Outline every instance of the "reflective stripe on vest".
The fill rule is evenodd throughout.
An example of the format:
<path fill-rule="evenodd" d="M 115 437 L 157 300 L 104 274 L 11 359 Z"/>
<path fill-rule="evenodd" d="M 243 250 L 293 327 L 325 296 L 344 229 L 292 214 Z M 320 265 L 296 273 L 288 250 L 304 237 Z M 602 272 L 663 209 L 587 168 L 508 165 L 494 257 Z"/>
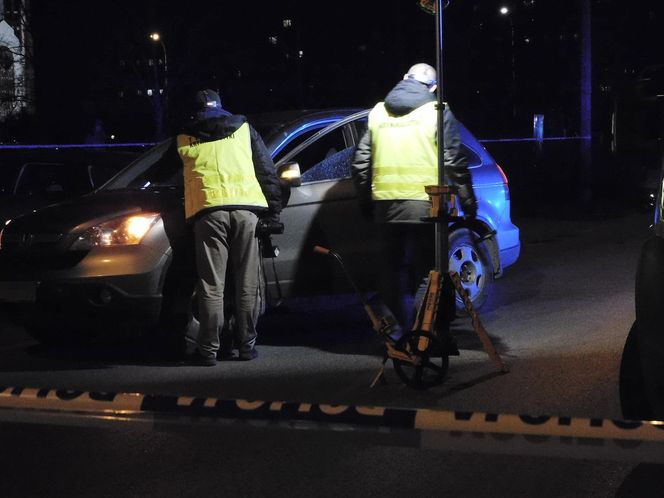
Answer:
<path fill-rule="evenodd" d="M 368 124 L 371 135 L 372 171 L 372 199 L 377 200 L 393 200 L 397 199 L 420 200 L 430 200 L 423 187 L 438 184 L 438 161 L 436 143 L 437 117 L 436 102 L 427 103 L 402 116 L 392 116 L 388 114 L 382 101 L 374 107 L 369 115 Z"/>
<path fill-rule="evenodd" d="M 183 134 L 177 136 L 177 148 L 184 165 L 185 214 L 187 219 L 206 208 L 230 205 L 260 207 L 266 208 L 268 204 L 255 174 L 252 155 L 249 125 L 245 123 L 229 137 L 209 142 L 201 142 L 198 138 Z"/>

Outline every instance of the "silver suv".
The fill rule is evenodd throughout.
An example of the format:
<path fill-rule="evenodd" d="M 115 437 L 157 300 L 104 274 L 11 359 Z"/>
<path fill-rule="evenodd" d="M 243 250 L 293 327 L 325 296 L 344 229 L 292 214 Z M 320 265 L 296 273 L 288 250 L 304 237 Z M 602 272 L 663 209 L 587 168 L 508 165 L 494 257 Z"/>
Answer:
<path fill-rule="evenodd" d="M 59 342 L 69 337 L 133 335 L 155 326 L 159 317 L 165 284 L 173 274 L 187 273 L 174 260 L 174 253 L 186 254 L 188 245 L 184 220 L 181 164 L 170 139 L 155 146 L 93 193 L 12 220 L 2 231 L 0 255 L 0 301 L 11 307 L 30 333 L 43 341 Z M 256 116 L 249 119 L 263 137 L 284 182 L 287 203 L 280 218 L 286 227 L 283 234 L 273 236 L 273 242 L 280 250 L 278 256 L 264 266 L 269 302 L 290 296 L 317 293 L 350 292 L 349 285 L 332 262 L 313 253 L 313 246 L 321 245 L 339 252 L 363 289 L 370 291 L 377 280 L 375 226 L 361 216 L 349 170 L 354 148 L 366 128 L 368 110 L 340 109 L 323 111 L 302 111 Z M 509 191 L 505 175 L 482 145 L 462 126 L 462 141 L 468 155 L 479 207 L 477 220 L 450 225 L 450 267 L 466 277 L 463 284 L 478 307 L 490 292 L 492 281 L 517 260 L 520 251 L 519 230 L 511 221 Z M 482 237 L 481 246 L 474 245 L 471 231 Z"/>

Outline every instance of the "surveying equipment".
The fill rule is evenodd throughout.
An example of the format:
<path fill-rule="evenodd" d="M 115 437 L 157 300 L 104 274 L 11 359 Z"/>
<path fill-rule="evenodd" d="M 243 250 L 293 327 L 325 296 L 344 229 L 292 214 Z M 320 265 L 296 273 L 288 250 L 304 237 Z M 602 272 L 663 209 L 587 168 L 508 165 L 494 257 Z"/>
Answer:
<path fill-rule="evenodd" d="M 284 231 L 284 224 L 279 222 L 275 222 L 260 220 L 259 221 L 256 227 L 256 236 L 258 237 L 261 249 L 262 258 L 273 258 L 277 257 L 279 253 L 279 249 L 277 246 L 273 245 L 271 235 L 276 234 L 282 234 Z"/>
<path fill-rule="evenodd" d="M 506 373 L 510 370 L 500 357 L 473 307 L 472 302 L 457 272 L 449 272 L 446 279 L 438 268 L 429 271 L 427 288 L 424 298 L 420 304 L 411 330 L 405 333 L 399 338 L 393 337 L 398 325 L 392 316 L 380 317 L 370 306 L 348 272 L 339 254 L 327 248 L 315 245 L 314 252 L 334 258 L 351 284 L 370 320 L 373 328 L 385 342 L 386 348 L 381 368 L 371 384 L 371 388 L 379 381 L 385 382 L 384 371 L 385 365 L 391 358 L 396 373 L 405 384 L 416 389 L 424 389 L 440 384 L 447 372 L 449 365 L 449 356 L 459 354 L 449 331 L 449 325 L 455 313 L 454 292 L 458 293 L 470 317 L 474 329 L 481 341 L 484 349 L 497 366 L 500 372 Z M 430 216 L 422 220 L 439 223 L 461 220 L 456 209 L 455 194 L 451 186 L 435 185 L 424 188 L 431 198 Z M 478 241 L 473 237 L 474 244 Z"/>
<path fill-rule="evenodd" d="M 284 223 L 260 219 L 256 227 L 256 236 L 258 239 L 261 258 L 261 266 L 262 282 L 266 297 L 266 299 L 270 306 L 278 306 L 283 302 L 283 298 L 280 284 L 275 265 L 275 259 L 279 254 L 279 247 L 273 244 L 272 235 L 277 234 L 282 234 L 284 231 Z M 265 270 L 265 260 L 269 258 L 272 262 L 272 265 L 275 277 L 275 282 L 277 293 L 276 301 L 273 303 L 267 291 L 267 274 Z"/>
<path fill-rule="evenodd" d="M 384 366 L 388 359 L 392 359 L 395 370 L 398 376 L 408 385 L 415 388 L 425 388 L 440 383 L 448 368 L 448 359 L 438 338 L 429 332 L 419 331 L 406 334 L 397 339 L 392 335 L 397 329 L 397 321 L 391 316 L 379 317 L 368 303 L 348 272 L 340 255 L 329 249 L 316 245 L 313 252 L 329 256 L 336 260 L 353 288 L 370 320 L 373 328 L 385 342 L 386 350 L 383 360 L 383 365 L 379 373 L 371 384 L 371 388 L 380 380 L 384 380 L 383 374 Z M 433 347 L 420 348 L 420 341 L 426 341 L 426 344 Z"/>

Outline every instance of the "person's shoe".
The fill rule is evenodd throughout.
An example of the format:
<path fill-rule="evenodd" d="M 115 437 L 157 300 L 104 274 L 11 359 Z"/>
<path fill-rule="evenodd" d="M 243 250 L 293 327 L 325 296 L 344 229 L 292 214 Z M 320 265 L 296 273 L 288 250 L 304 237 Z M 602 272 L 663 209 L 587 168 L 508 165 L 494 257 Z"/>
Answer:
<path fill-rule="evenodd" d="M 237 358 L 236 357 L 236 356 L 232 350 L 227 351 L 223 350 L 220 349 L 217 354 L 216 358 L 220 361 L 231 361 Z"/>
<path fill-rule="evenodd" d="M 254 359 L 257 358 L 258 354 L 257 350 L 254 347 L 253 349 L 246 351 L 240 351 L 238 359 L 241 361 L 249 361 Z"/>
<path fill-rule="evenodd" d="M 227 334 L 223 334 L 220 338 L 220 346 L 217 352 L 217 359 L 221 361 L 227 361 L 234 360 L 236 357 L 233 352 L 233 339 L 232 335 Z"/>
<path fill-rule="evenodd" d="M 196 352 L 185 355 L 184 364 L 194 366 L 215 366 L 217 362 L 216 357 L 204 356 L 200 352 L 196 351 Z"/>

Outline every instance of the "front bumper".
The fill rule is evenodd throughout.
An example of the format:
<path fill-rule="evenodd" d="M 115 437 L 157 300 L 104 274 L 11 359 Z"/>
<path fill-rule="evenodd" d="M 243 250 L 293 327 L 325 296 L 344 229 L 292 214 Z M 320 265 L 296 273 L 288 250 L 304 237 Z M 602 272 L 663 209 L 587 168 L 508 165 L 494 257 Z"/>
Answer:
<path fill-rule="evenodd" d="M 144 323 L 156 323 L 161 307 L 163 280 L 169 260 L 168 255 L 140 245 L 131 247 L 103 248 L 92 250 L 73 266 L 68 268 L 45 268 L 36 263 L 28 264 L 20 259 L 2 258 L 0 269 L 0 302 L 5 308 L 17 311 L 13 314 L 22 324 L 57 320 L 60 325 L 77 326 L 104 322 L 118 323 L 128 321 L 138 321 Z"/>

